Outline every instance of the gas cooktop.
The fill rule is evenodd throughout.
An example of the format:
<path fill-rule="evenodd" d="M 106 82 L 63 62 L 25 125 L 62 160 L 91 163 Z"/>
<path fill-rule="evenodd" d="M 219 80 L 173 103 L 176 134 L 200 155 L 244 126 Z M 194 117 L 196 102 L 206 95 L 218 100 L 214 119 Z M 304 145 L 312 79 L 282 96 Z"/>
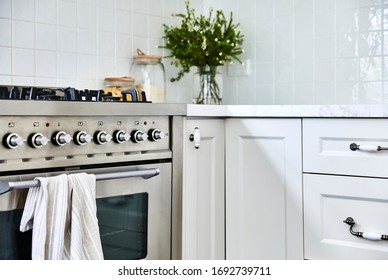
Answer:
<path fill-rule="evenodd" d="M 0 86 L 0 99 L 11 100 L 42 100 L 65 101 L 75 101 L 98 102 L 110 102 L 114 101 L 131 102 L 149 103 L 151 102 L 146 100 L 146 95 L 144 91 L 139 94 L 140 98 L 138 96 L 137 92 L 133 90 L 125 90 L 121 91 L 121 96 L 114 95 L 110 92 L 104 92 L 104 90 L 92 90 L 86 89 L 80 90 L 72 87 L 62 88 L 33 87 L 19 86 Z"/>

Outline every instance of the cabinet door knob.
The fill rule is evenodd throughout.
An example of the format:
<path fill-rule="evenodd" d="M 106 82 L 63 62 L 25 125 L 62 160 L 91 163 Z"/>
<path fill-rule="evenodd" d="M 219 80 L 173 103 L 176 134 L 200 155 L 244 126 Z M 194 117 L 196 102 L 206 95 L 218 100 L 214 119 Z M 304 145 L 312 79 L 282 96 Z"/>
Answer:
<path fill-rule="evenodd" d="M 199 128 L 197 127 L 194 128 L 194 133 L 192 134 L 190 134 L 189 139 L 190 141 L 194 142 L 194 146 L 197 150 L 200 146 L 200 135 Z"/>

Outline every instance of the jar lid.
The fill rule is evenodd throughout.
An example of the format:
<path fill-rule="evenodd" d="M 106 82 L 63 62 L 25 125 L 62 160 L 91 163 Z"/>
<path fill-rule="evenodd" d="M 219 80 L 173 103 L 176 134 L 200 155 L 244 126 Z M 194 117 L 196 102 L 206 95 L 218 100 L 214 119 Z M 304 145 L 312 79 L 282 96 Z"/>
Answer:
<path fill-rule="evenodd" d="M 139 49 L 137 49 L 137 55 L 134 56 L 134 60 L 138 62 L 140 62 L 144 64 L 151 63 L 160 62 L 162 56 L 158 55 L 148 55 L 144 53 Z"/>
<path fill-rule="evenodd" d="M 117 82 L 132 83 L 134 82 L 134 78 L 130 77 L 108 77 L 104 79 L 106 80 L 104 81 L 111 82 Z"/>

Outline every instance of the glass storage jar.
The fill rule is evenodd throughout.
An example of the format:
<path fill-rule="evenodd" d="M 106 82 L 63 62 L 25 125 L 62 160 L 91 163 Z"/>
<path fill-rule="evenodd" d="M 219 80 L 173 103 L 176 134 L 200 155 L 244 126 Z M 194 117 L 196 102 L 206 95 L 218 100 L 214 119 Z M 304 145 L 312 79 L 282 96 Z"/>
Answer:
<path fill-rule="evenodd" d="M 147 55 L 138 50 L 138 54 L 133 58 L 133 62 L 131 66 L 131 76 L 133 76 L 135 80 L 135 86 L 138 92 L 140 93 L 144 91 L 148 102 L 149 101 L 155 103 L 163 103 L 166 101 L 165 86 L 165 72 L 164 67 L 161 61 L 161 56 L 155 55 Z"/>
<path fill-rule="evenodd" d="M 141 97 L 136 90 L 134 83 L 134 79 L 131 77 L 109 77 L 104 79 L 105 85 L 104 90 L 105 94 L 109 94 L 110 93 L 115 97 L 119 98 L 120 101 L 137 101 L 141 100 Z"/>

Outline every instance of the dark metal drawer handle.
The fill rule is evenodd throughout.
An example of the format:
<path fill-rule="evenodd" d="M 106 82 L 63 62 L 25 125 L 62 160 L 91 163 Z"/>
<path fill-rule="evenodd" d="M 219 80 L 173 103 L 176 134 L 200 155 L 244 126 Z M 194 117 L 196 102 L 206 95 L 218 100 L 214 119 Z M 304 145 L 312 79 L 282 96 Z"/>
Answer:
<path fill-rule="evenodd" d="M 353 231 L 353 227 L 354 227 L 356 223 L 352 217 L 348 217 L 347 219 L 343 221 L 345 223 L 349 225 L 350 225 L 350 233 L 355 236 L 369 240 L 375 241 L 384 240 L 388 240 L 388 235 L 384 235 L 372 232 L 361 232 Z"/>
<path fill-rule="evenodd" d="M 388 150 L 388 147 L 384 147 L 375 145 L 359 145 L 355 143 L 351 143 L 349 147 L 352 151 L 356 151 L 358 150 L 368 152 L 374 152 L 384 150 Z"/>

